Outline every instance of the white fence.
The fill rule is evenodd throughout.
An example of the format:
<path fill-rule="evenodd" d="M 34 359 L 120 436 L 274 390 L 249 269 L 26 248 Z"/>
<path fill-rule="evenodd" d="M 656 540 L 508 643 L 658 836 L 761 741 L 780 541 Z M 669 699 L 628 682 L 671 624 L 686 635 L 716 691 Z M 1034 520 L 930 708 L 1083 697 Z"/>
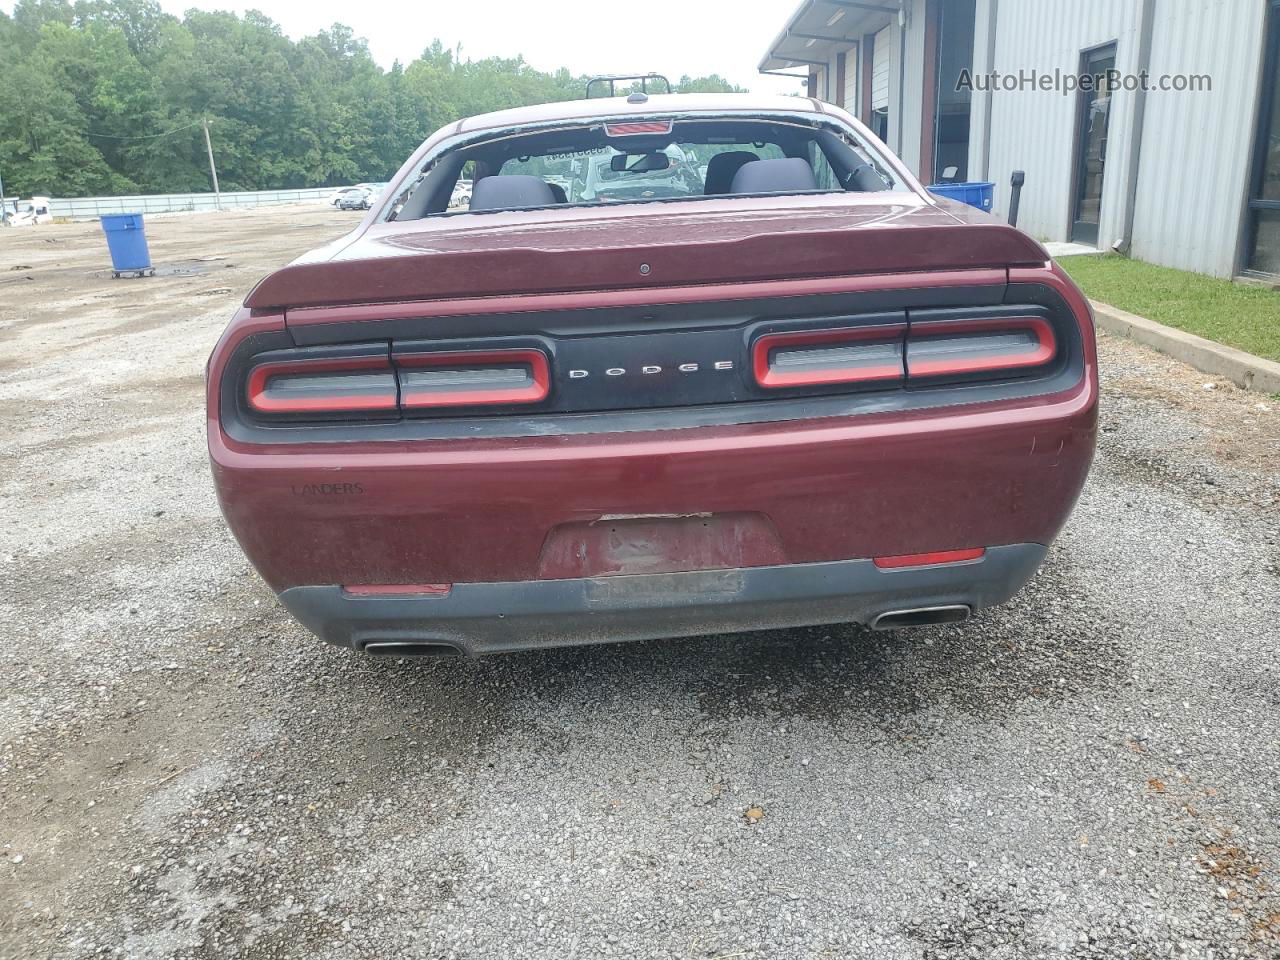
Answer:
<path fill-rule="evenodd" d="M 214 193 L 161 194 L 147 195 L 51 199 L 50 210 L 54 217 L 75 220 L 93 219 L 103 214 L 131 213 L 135 212 L 150 213 L 216 210 L 217 206 Z M 332 196 L 336 188 L 325 188 L 245 192 L 222 192 L 221 203 L 223 209 L 264 205 L 313 202 L 322 203 Z"/>

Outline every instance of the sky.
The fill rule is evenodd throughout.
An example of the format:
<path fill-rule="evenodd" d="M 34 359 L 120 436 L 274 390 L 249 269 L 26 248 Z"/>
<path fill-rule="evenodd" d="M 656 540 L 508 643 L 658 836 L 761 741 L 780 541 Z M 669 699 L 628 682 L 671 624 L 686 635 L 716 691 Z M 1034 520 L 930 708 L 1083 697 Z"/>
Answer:
<path fill-rule="evenodd" d="M 800 81 L 760 75 L 756 68 L 771 42 L 795 8 L 799 0 L 577 0 L 541 4 L 530 0 L 419 0 L 415 2 L 328 0 L 258 0 L 244 4 L 202 0 L 159 0 L 166 11 L 180 17 L 185 9 L 258 9 L 281 25 L 286 34 L 296 39 L 342 21 L 367 40 L 373 57 L 385 68 L 398 59 L 407 64 L 437 37 L 449 48 L 461 44 L 463 58 L 523 55 L 526 61 L 543 71 L 566 67 L 576 74 L 660 72 L 676 80 L 683 74 L 694 76 L 716 73 L 757 93 L 791 93 L 800 91 Z M 13 0 L 0 0 L 0 6 L 12 12 Z"/>

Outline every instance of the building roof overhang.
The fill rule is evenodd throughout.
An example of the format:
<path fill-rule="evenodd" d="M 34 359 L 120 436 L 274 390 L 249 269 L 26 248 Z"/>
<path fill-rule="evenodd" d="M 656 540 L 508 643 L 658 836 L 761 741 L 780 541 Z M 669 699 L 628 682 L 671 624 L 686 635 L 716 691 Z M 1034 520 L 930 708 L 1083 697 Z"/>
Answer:
<path fill-rule="evenodd" d="M 866 33 L 878 30 L 897 17 L 901 8 L 900 0 L 803 0 L 773 41 L 759 65 L 759 70 L 764 73 L 778 72 L 799 67 L 822 66 L 828 62 L 833 52 L 846 47 Z"/>

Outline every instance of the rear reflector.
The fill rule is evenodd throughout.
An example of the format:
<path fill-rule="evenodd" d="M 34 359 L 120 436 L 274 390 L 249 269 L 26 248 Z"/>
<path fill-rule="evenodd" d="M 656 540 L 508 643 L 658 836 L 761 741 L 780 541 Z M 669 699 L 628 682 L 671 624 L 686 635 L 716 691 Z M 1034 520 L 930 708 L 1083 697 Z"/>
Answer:
<path fill-rule="evenodd" d="M 416 409 L 463 406 L 534 404 L 546 398 L 551 390 L 548 357 L 541 351 L 532 348 L 488 351 L 465 351 L 396 355 L 402 409 Z"/>
<path fill-rule="evenodd" d="M 873 558 L 875 565 L 882 569 L 894 569 L 933 566 L 969 562 L 981 559 L 985 554 L 985 547 L 959 550 Z"/>
<path fill-rule="evenodd" d="M 292 414 L 390 411 L 397 410 L 397 382 L 386 355 L 336 359 L 295 360 L 263 363 L 253 368 L 248 378 L 247 401 L 254 411 L 266 414 Z"/>
<path fill-rule="evenodd" d="M 1042 366 L 1056 357 L 1057 345 L 1052 326 L 1043 317 L 1027 316 L 1023 317 L 967 319 L 913 322 L 906 346 L 906 367 L 908 377 L 941 376 L 1012 371 Z"/>
<path fill-rule="evenodd" d="M 901 380 L 904 375 L 902 334 L 906 331 L 906 324 L 879 325 L 828 330 L 786 332 L 762 336 L 752 345 L 752 365 L 756 383 L 765 388 L 802 387 L 874 381 Z"/>
<path fill-rule="evenodd" d="M 342 588 L 344 593 L 355 596 L 445 596 L 451 592 L 452 584 L 380 584 L 376 585 L 346 585 Z"/>

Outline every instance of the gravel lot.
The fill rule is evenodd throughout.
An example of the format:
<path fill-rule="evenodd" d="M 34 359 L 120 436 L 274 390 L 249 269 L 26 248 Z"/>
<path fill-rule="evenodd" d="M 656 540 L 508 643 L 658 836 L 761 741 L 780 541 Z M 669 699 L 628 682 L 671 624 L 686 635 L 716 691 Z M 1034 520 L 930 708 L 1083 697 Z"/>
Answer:
<path fill-rule="evenodd" d="M 368 660 L 318 643 L 288 619 L 242 557 L 220 519 L 207 473 L 201 393 L 203 360 L 237 301 L 262 273 L 354 224 L 353 216 L 302 206 L 261 212 L 150 218 L 153 256 L 171 275 L 112 281 L 96 223 L 0 232 L 0 609 L 7 667 L 0 703 L 0 955 L 7 957 L 533 957 L 789 958 L 1278 957 L 1280 941 L 1280 401 L 1240 391 L 1122 341 L 1104 339 L 1105 407 L 1100 458 L 1073 520 L 1037 580 L 1012 604 L 961 626 L 894 635 L 825 628 L 522 655 L 480 662 Z"/>

